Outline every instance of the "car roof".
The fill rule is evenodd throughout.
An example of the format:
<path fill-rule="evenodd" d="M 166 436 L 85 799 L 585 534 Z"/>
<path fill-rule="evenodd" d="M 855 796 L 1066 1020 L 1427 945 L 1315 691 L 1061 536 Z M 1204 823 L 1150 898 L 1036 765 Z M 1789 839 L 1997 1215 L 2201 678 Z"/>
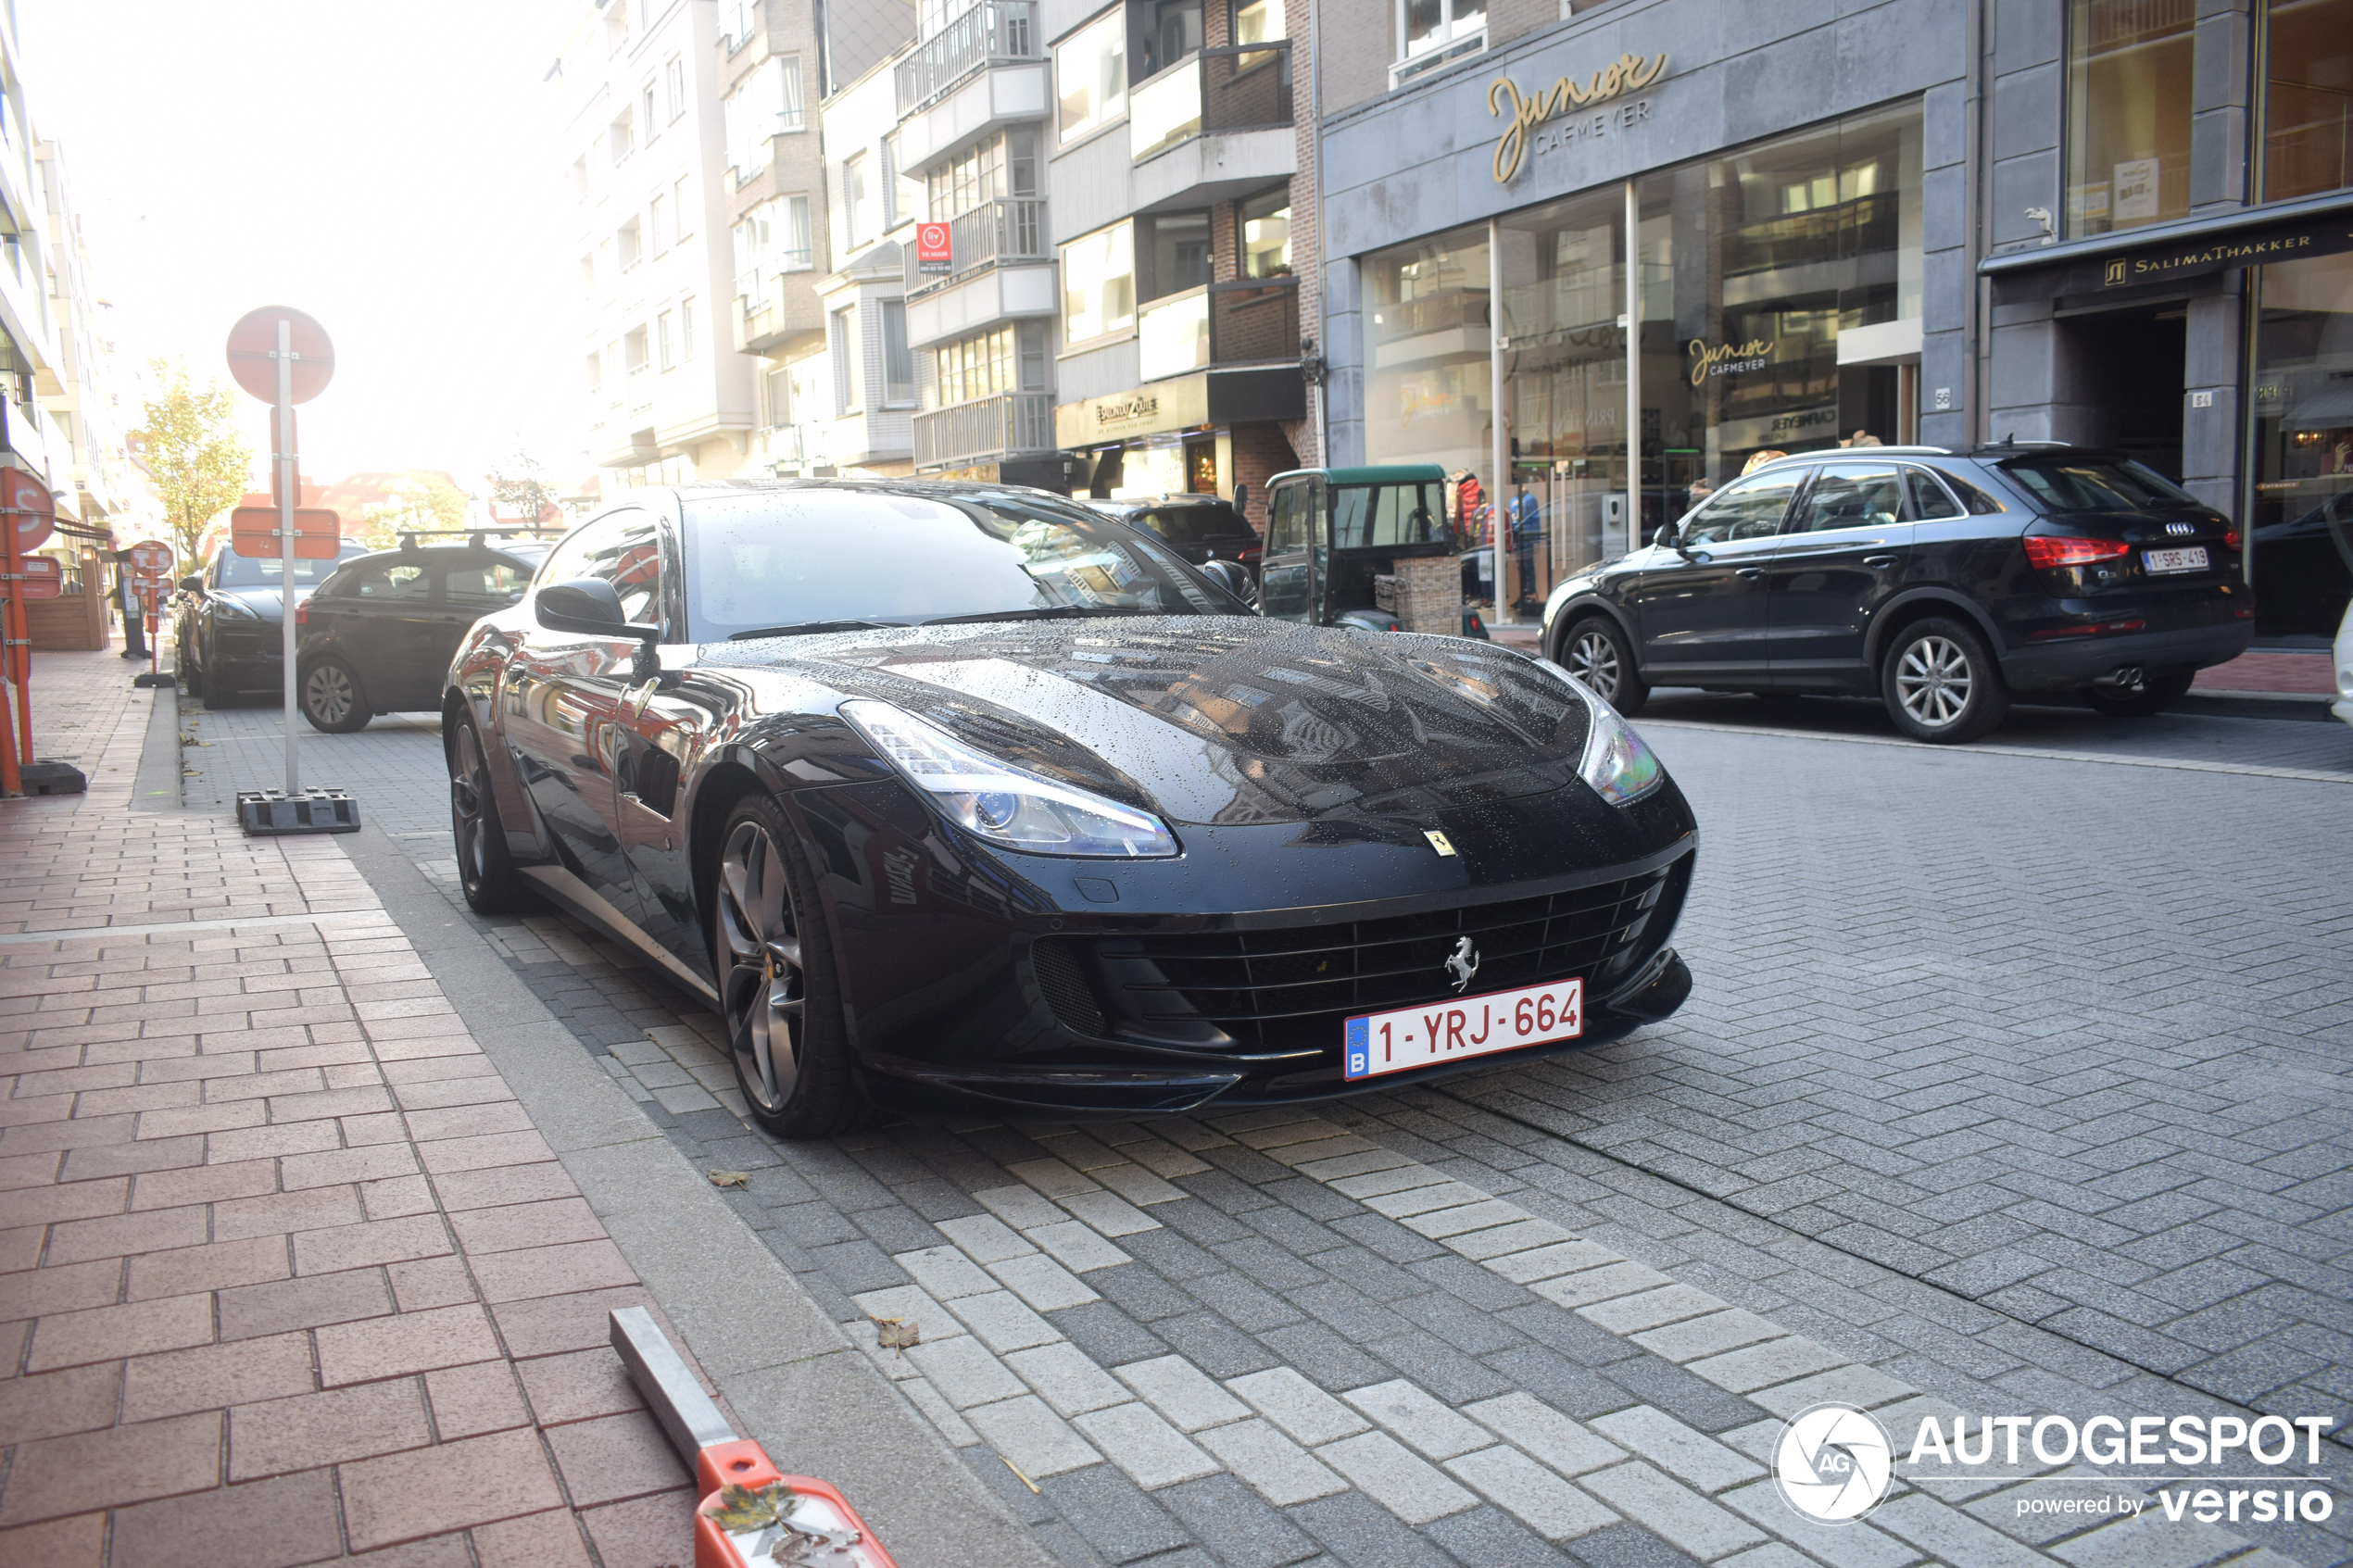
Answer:
<path fill-rule="evenodd" d="M 369 563 L 390 560 L 478 558 L 484 556 L 507 556 L 519 562 L 536 563 L 552 546 L 536 541 L 518 544 L 502 542 L 497 544 L 484 543 L 456 544 L 367 550 L 356 555 L 346 556 L 340 564 Z"/>

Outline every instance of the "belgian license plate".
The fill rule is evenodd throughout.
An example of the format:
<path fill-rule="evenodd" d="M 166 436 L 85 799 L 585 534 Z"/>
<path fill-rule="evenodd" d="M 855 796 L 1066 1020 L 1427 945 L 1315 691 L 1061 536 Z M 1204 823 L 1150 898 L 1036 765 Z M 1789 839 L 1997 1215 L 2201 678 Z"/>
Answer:
<path fill-rule="evenodd" d="M 2208 556 L 2205 546 L 2145 550 L 2144 558 L 2146 571 L 2153 574 L 2201 571 L 2208 569 Z"/>
<path fill-rule="evenodd" d="M 1571 980 L 1365 1015 L 1347 1020 L 1344 1028 L 1344 1077 L 1353 1080 L 1580 1036 L 1582 980 Z"/>

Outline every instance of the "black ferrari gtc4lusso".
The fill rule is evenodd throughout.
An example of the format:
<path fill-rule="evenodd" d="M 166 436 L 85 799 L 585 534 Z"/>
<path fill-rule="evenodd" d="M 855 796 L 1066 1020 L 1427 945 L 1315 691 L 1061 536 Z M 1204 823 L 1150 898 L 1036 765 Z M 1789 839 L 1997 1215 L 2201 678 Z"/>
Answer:
<path fill-rule="evenodd" d="M 1483 642 L 1268 621 L 1150 534 L 1057 496 L 1012 487 L 884 481 L 697 486 L 632 494 L 560 540 L 522 601 L 477 622 L 452 663 L 444 709 L 458 857 L 469 903 L 488 913 L 544 897 L 611 932 L 724 1013 L 744 1096 L 761 1123 L 785 1137 L 844 1132 L 879 1104 L 916 1112 L 1125 1117 L 1306 1099 L 1605 1042 L 1676 1009 L 1691 980 L 1668 942 L 1692 872 L 1693 816 L 1653 754 L 1607 705 L 1557 668 Z"/>

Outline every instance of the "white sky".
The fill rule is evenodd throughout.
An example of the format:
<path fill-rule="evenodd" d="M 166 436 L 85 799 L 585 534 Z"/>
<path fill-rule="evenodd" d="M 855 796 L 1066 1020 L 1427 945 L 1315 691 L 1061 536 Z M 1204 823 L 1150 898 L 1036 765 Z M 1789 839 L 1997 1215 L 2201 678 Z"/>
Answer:
<path fill-rule="evenodd" d="M 98 294 L 112 302 L 118 360 L 126 373 L 153 356 L 183 357 L 200 376 L 225 375 L 224 337 L 245 310 L 275 303 L 306 310 L 327 329 L 338 357 L 333 384 L 299 416 L 305 479 L 321 482 L 368 469 L 447 468 L 470 491 L 521 439 L 563 486 L 585 473 L 577 303 L 567 260 L 576 222 L 559 153 L 569 100 L 561 84 L 542 82 L 584 0 L 17 0 L 25 95 L 39 135 L 60 143 Z M 243 395 L 257 452 L 267 453 L 265 406 Z"/>

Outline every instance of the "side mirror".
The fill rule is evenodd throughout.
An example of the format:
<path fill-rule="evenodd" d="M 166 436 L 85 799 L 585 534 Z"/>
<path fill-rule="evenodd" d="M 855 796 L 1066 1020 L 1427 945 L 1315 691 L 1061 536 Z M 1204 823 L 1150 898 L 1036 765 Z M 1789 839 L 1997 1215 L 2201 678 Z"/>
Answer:
<path fill-rule="evenodd" d="M 1249 487 L 1246 483 L 1239 483 L 1235 485 L 1232 503 L 1237 512 L 1246 515 L 1247 509 Z"/>
<path fill-rule="evenodd" d="M 1675 547 L 1680 535 L 1678 526 L 1674 523 L 1661 523 L 1652 541 L 1653 545 L 1657 547 Z"/>
<path fill-rule="evenodd" d="M 534 607 L 538 624 L 550 630 L 616 640 L 633 639 L 648 646 L 660 643 L 660 628 L 627 622 L 613 585 L 601 580 L 583 578 L 552 584 L 538 591 Z"/>
<path fill-rule="evenodd" d="M 200 575 L 191 575 L 179 580 L 177 587 L 182 591 L 201 596 L 204 590 L 203 581 Z"/>
<path fill-rule="evenodd" d="M 1222 588 L 1254 610 L 1258 608 L 1258 590 L 1247 568 L 1236 561 L 1217 559 L 1206 563 L 1199 570 Z"/>

